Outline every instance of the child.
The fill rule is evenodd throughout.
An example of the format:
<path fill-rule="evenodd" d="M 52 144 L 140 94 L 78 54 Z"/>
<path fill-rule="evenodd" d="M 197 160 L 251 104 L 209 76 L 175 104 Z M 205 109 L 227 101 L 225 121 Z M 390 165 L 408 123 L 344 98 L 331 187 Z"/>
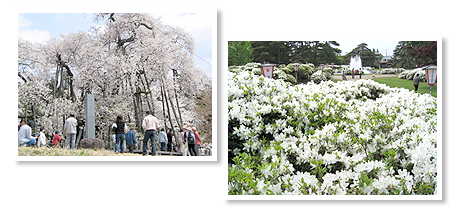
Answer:
<path fill-rule="evenodd" d="M 59 131 L 57 130 L 56 129 L 55 134 L 53 137 L 53 147 L 61 148 L 60 147 L 60 142 L 62 139 L 59 135 Z"/>
<path fill-rule="evenodd" d="M 134 153 L 134 149 L 137 144 L 135 136 L 134 128 L 130 128 L 130 132 L 129 130 L 126 134 L 126 145 L 128 146 L 129 150 L 130 153 Z"/>
<path fill-rule="evenodd" d="M 168 141 L 167 135 L 164 131 L 164 128 L 161 128 L 160 130 L 159 137 L 158 139 L 161 145 L 161 151 L 166 151 L 166 144 Z"/>
<path fill-rule="evenodd" d="M 40 128 L 40 131 L 39 136 L 37 142 L 37 147 L 42 147 L 46 146 L 46 135 L 43 133 L 45 133 L 45 129 L 43 128 L 44 127 Z"/>

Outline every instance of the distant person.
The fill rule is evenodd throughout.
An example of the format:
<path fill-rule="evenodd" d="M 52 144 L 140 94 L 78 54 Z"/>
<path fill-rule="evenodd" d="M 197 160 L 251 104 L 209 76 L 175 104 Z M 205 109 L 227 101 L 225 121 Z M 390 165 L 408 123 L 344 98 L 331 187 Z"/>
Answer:
<path fill-rule="evenodd" d="M 32 120 L 30 120 L 19 129 L 18 134 L 18 146 L 20 146 L 27 147 L 35 144 L 37 139 L 39 135 L 35 136 L 37 137 L 32 137 L 32 128 L 36 127 L 35 126 L 35 122 Z"/>
<path fill-rule="evenodd" d="M 419 74 L 416 74 L 413 85 L 414 85 L 415 89 L 415 92 L 417 92 L 420 80 Z"/>
<path fill-rule="evenodd" d="M 65 147 L 66 149 L 70 149 L 70 148 L 74 150 L 76 149 L 75 138 L 76 140 L 76 132 L 77 120 L 73 117 L 76 116 L 72 113 L 70 113 L 69 117 L 65 122 L 64 126 L 63 135 L 66 135 Z"/>
<path fill-rule="evenodd" d="M 126 145 L 127 145 L 129 149 L 129 153 L 134 153 L 134 149 L 137 144 L 136 140 L 135 131 L 134 133 L 134 128 L 130 128 L 130 132 L 129 130 L 126 134 Z"/>
<path fill-rule="evenodd" d="M 155 156 L 156 154 L 156 144 L 155 146 L 156 140 L 156 130 L 159 126 L 159 122 L 157 118 L 152 115 L 150 111 L 146 111 L 146 117 L 143 119 L 142 126 L 145 130 L 145 134 L 143 142 L 143 154 L 144 156 L 148 154 L 147 148 L 148 149 L 147 143 L 150 138 L 151 144 L 152 151 L 150 155 Z"/>
<path fill-rule="evenodd" d="M 180 145 L 180 151 L 181 151 L 183 156 L 187 156 L 188 149 L 187 138 L 188 133 L 187 132 L 187 127 L 188 126 L 184 125 L 181 132 L 183 132 L 182 136 L 182 140 L 183 144 Z"/>
<path fill-rule="evenodd" d="M 344 68 L 342 72 L 343 74 L 343 80 L 347 80 L 345 73 L 345 72 Z"/>
<path fill-rule="evenodd" d="M 192 129 L 193 133 L 194 131 L 195 139 L 195 150 L 196 156 L 200 156 L 200 147 L 202 143 L 200 136 L 198 132 L 194 126 Z"/>
<path fill-rule="evenodd" d="M 167 135 L 168 142 L 167 145 L 167 151 L 170 151 L 168 152 L 172 151 L 172 136 L 173 138 L 172 128 Z"/>
<path fill-rule="evenodd" d="M 115 146 L 116 142 L 116 134 L 112 134 L 111 138 L 112 140 L 113 146 Z M 116 123 L 113 124 L 116 125 Z"/>
<path fill-rule="evenodd" d="M 352 79 L 354 79 L 354 73 L 355 75 L 354 69 L 354 67 L 351 72 L 352 76 Z"/>
<path fill-rule="evenodd" d="M 40 130 L 37 142 L 37 147 L 45 147 L 46 145 L 46 139 L 45 130 L 42 126 L 42 128 L 40 128 Z"/>
<path fill-rule="evenodd" d="M 362 69 L 360 67 L 359 75 L 359 79 L 361 79 L 362 75 Z"/>
<path fill-rule="evenodd" d="M 187 129 L 187 134 L 186 139 L 188 144 L 188 148 L 191 156 L 196 156 L 195 149 L 195 136 L 193 132 L 192 131 L 191 133 L 192 129 L 193 128 L 189 127 Z"/>
<path fill-rule="evenodd" d="M 161 151 L 165 151 L 166 149 L 166 144 L 168 141 L 168 139 L 166 133 L 164 132 L 164 128 L 161 128 L 158 138 L 158 140 L 161 146 Z"/>
<path fill-rule="evenodd" d="M 54 136 L 53 135 L 53 140 L 52 144 L 54 148 L 55 147 L 59 148 L 60 146 L 60 142 L 62 139 L 59 135 L 60 131 L 59 133 L 59 130 L 56 130 Z"/>
<path fill-rule="evenodd" d="M 115 149 L 115 153 L 124 153 L 125 148 L 124 147 L 125 132 L 127 129 L 126 123 L 125 123 L 122 115 L 121 114 L 117 116 L 115 123 L 116 124 L 112 126 L 116 126 L 115 132 L 116 136 Z M 121 148 L 121 152 L 120 150 Z"/>

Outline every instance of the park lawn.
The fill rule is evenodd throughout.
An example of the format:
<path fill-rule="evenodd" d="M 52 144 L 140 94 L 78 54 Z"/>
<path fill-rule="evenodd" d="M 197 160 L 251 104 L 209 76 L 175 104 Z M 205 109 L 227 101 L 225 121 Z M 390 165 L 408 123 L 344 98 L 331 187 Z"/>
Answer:
<path fill-rule="evenodd" d="M 401 78 L 395 77 L 383 77 L 379 78 L 373 78 L 374 81 L 385 84 L 391 87 L 399 87 L 408 89 L 414 91 L 413 80 L 399 79 Z M 425 93 L 429 94 L 429 85 L 425 82 L 420 82 L 418 89 L 418 93 L 424 94 Z M 437 97 L 437 86 L 435 83 L 432 88 L 432 96 Z"/>
<path fill-rule="evenodd" d="M 109 150 L 103 150 L 85 149 L 69 150 L 67 149 L 57 148 L 41 147 L 43 148 L 31 147 L 18 147 L 18 156 L 141 156 L 143 155 L 127 153 L 121 154 L 117 154 L 113 151 Z"/>

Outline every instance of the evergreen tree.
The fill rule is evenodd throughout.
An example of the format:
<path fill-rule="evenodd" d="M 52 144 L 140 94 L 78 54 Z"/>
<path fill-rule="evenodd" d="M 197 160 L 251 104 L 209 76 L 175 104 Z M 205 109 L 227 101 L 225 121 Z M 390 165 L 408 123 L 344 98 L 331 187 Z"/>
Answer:
<path fill-rule="evenodd" d="M 253 51 L 251 44 L 249 41 L 229 41 L 228 44 L 228 66 L 235 65 L 244 65 L 247 63 L 251 62 L 253 59 L 252 55 Z"/>
<path fill-rule="evenodd" d="M 349 64 L 351 57 L 358 55 L 360 55 L 360 56 L 362 63 L 362 67 L 366 66 L 370 66 L 373 67 L 375 62 L 375 57 L 376 59 L 375 53 L 371 51 L 368 47 L 368 44 L 364 43 L 361 43 L 344 57 L 344 62 Z"/>

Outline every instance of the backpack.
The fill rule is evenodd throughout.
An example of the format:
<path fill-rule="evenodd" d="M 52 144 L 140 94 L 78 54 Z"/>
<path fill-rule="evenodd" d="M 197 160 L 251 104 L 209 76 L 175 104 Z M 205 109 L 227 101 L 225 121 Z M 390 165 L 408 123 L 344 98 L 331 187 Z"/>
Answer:
<path fill-rule="evenodd" d="M 195 142 L 195 140 L 193 136 L 192 135 L 193 132 L 189 132 L 188 134 L 188 138 L 187 139 L 189 144 L 194 144 Z"/>

